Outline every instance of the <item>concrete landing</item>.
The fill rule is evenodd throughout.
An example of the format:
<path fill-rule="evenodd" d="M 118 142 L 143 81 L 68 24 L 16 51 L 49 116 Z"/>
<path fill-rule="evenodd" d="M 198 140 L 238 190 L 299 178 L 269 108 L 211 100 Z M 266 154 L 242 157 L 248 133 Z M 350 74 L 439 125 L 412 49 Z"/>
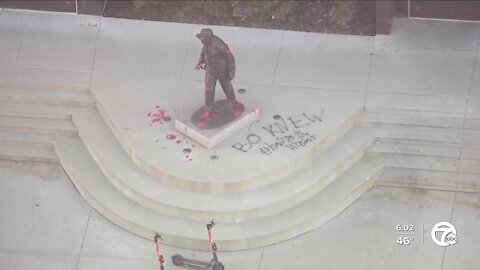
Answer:
<path fill-rule="evenodd" d="M 302 88 L 236 84 L 236 88 L 244 88 L 246 92 L 237 96 L 238 100 L 248 100 L 263 110 L 258 120 L 214 148 L 210 149 L 204 147 L 176 130 L 173 121 L 165 121 L 190 114 L 202 104 L 204 99 L 203 82 L 158 79 L 99 74 L 93 74 L 91 90 L 100 112 L 122 146 L 129 155 L 134 163 L 160 181 L 168 181 L 168 184 L 186 190 L 202 192 L 229 193 L 245 191 L 265 186 L 289 175 L 307 163 L 319 152 L 352 125 L 352 118 L 362 110 L 364 94 L 360 92 L 323 90 Z M 238 164 L 247 170 L 238 169 Z M 218 99 L 224 98 L 220 92 Z"/>

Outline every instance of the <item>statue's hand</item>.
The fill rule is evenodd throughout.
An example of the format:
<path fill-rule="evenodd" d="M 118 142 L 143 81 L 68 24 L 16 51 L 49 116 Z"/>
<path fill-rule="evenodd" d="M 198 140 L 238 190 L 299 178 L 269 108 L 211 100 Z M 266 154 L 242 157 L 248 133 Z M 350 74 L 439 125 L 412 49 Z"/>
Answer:
<path fill-rule="evenodd" d="M 198 64 L 193 68 L 197 71 L 201 69 L 204 70 L 206 69 L 206 64 L 204 63 L 200 64 Z"/>

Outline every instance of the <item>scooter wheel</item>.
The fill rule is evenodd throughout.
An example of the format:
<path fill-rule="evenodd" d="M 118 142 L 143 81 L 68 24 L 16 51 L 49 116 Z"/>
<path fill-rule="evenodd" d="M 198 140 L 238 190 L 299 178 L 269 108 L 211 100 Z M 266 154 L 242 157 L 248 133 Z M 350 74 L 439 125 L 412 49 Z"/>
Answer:
<path fill-rule="evenodd" d="M 176 254 L 172 256 L 172 261 L 174 265 L 179 266 L 183 266 L 185 265 L 184 261 L 184 257 L 178 254 Z"/>
<path fill-rule="evenodd" d="M 224 270 L 224 265 L 220 262 L 215 262 L 212 266 L 212 270 Z"/>

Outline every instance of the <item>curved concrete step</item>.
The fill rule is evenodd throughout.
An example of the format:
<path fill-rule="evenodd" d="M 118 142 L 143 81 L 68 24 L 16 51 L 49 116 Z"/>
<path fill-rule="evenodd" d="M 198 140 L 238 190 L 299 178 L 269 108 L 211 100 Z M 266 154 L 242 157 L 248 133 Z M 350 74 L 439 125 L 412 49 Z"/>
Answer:
<path fill-rule="evenodd" d="M 52 145 L 49 147 L 32 147 L 31 145 L 13 144 L 14 143 L 5 144 L 0 141 L 0 159 L 7 160 L 19 161 L 40 162 L 48 162 L 57 163 L 58 159 Z"/>
<path fill-rule="evenodd" d="M 79 135 L 89 151 L 108 180 L 128 197 L 137 202 L 161 213 L 178 216 L 188 219 L 199 220 L 206 220 L 212 217 L 221 222 L 237 222 L 244 221 L 274 214 L 294 206 L 310 198 L 319 192 L 353 164 L 361 158 L 364 149 L 374 141 L 367 131 L 358 129 L 337 140 L 336 144 L 327 149 L 314 160 L 312 165 L 266 187 L 246 192 L 230 194 L 218 194 L 196 193 L 178 189 L 151 177 L 132 163 L 129 157 L 118 143 L 110 138 L 114 136 L 96 111 L 74 115 L 74 122 L 79 131 Z"/>
<path fill-rule="evenodd" d="M 205 249 L 206 238 L 201 237 L 205 234 L 202 222 L 184 221 L 175 217 L 160 214 L 136 203 L 127 198 L 108 182 L 87 150 L 80 139 L 71 137 L 59 140 L 55 147 L 60 163 L 83 198 L 89 202 L 91 206 L 115 224 L 131 232 L 149 239 L 156 232 L 160 233 L 165 243 L 180 246 L 186 246 L 193 249 Z M 216 230 L 216 236 L 224 239 L 225 242 L 243 237 L 243 233 L 239 234 L 224 234 L 224 230 Z M 234 233 L 241 228 L 234 228 Z"/>
<path fill-rule="evenodd" d="M 204 230 L 205 222 L 191 221 L 158 213 L 134 202 L 123 195 L 107 181 L 91 157 L 79 138 L 69 137 L 61 137 L 56 145 L 56 151 L 65 170 L 83 197 L 95 208 L 114 223 L 129 231 L 149 239 L 156 232 L 161 233 L 165 243 L 185 248 L 204 250 L 209 250 L 209 243 Z M 373 186 L 374 176 L 380 171 L 380 166 L 366 160 L 360 162 L 338 178 L 314 197 L 291 209 L 272 216 L 239 224 L 225 223 L 218 223 L 215 231 L 217 244 L 221 250 L 237 250 L 264 246 L 286 240 L 314 229 L 340 213 L 367 190 Z"/>
<path fill-rule="evenodd" d="M 88 92 L 60 91 L 43 90 L 39 89 L 7 88 L 0 88 L 0 101 L 14 101 L 20 103 L 27 103 L 31 104 L 40 103 L 52 105 L 69 106 L 78 106 L 95 107 L 95 104 L 92 98 Z"/>
<path fill-rule="evenodd" d="M 76 135 L 77 131 L 71 120 L 61 119 L 54 119 L 32 118 L 28 117 L 8 116 L 4 116 L 0 115 L 0 131 L 10 131 L 29 132 L 47 134 L 70 135 Z"/>
<path fill-rule="evenodd" d="M 245 234 L 247 238 L 247 248 L 253 248 L 259 245 L 265 246 L 278 241 L 278 233 L 281 232 L 284 239 L 289 239 L 309 231 L 323 224 L 340 213 L 350 205 L 373 186 L 377 177 L 382 171 L 382 166 L 370 161 L 369 159 L 362 159 L 316 196 L 302 204 L 294 208 L 292 208 L 276 216 L 265 218 L 244 224 Z M 255 237 L 255 241 L 249 241 L 248 239 Z"/>

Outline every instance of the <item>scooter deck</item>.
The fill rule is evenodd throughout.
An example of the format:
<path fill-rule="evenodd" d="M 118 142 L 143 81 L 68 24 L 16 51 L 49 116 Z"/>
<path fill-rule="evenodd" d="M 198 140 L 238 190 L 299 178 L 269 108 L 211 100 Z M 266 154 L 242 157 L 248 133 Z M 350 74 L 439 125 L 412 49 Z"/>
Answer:
<path fill-rule="evenodd" d="M 176 254 L 172 256 L 172 258 L 174 265 L 179 266 L 190 268 L 199 269 L 208 269 L 212 266 L 211 262 L 206 262 L 195 260 L 185 258 L 182 256 L 178 254 Z"/>

